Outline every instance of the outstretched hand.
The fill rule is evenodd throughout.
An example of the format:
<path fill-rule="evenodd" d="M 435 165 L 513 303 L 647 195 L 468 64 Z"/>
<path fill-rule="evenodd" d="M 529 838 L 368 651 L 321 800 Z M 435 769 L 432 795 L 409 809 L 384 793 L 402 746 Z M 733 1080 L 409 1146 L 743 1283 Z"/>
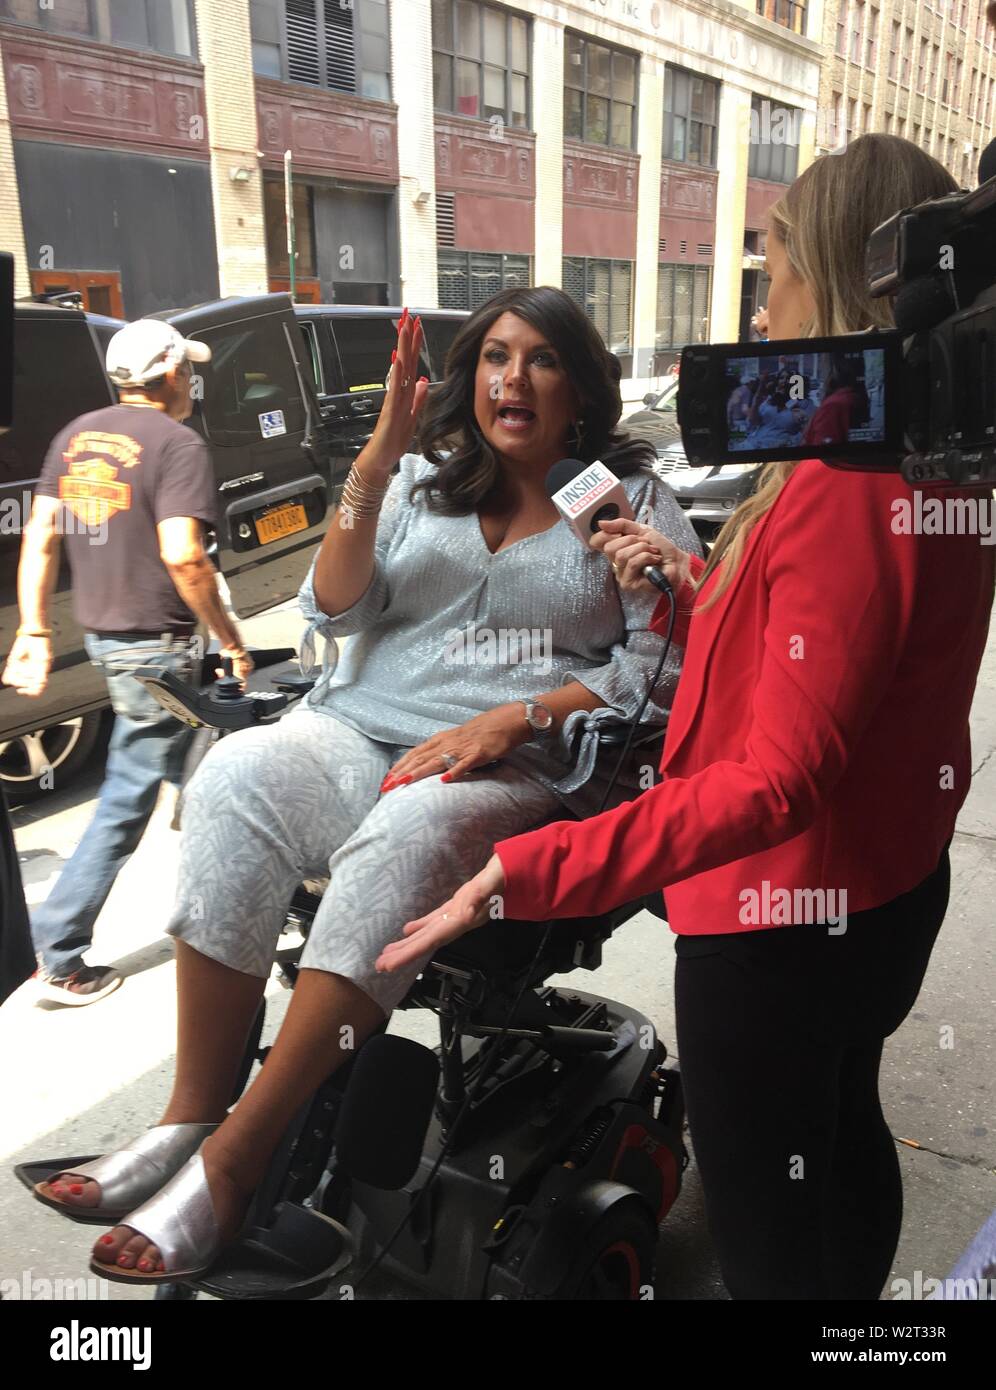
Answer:
<path fill-rule="evenodd" d="M 403 929 L 404 939 L 387 944 L 375 963 L 377 971 L 389 973 L 426 955 L 430 956 L 443 946 L 478 927 L 490 918 L 502 916 L 500 894 L 505 885 L 504 872 L 498 855 L 492 855 L 484 869 L 456 891 L 451 898 L 429 913 L 406 924 Z"/>

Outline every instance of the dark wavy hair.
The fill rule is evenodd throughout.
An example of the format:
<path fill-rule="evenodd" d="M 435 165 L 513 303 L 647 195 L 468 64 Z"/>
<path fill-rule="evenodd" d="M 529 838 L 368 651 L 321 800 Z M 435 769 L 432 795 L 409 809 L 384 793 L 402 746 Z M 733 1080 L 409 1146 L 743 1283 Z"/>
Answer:
<path fill-rule="evenodd" d="M 656 451 L 650 442 L 615 429 L 621 414 L 620 363 L 606 348 L 591 320 L 563 290 L 552 286 L 507 288 L 494 295 L 461 325 L 445 358 L 444 380 L 433 386 L 419 421 L 414 448 L 438 469 L 435 475 L 413 484 L 411 496 L 424 489 L 429 509 L 444 515 L 467 515 L 482 505 L 503 502 L 505 481 L 499 459 L 479 429 L 474 412 L 474 387 L 482 343 L 494 322 L 506 312 L 513 312 L 540 332 L 556 352 L 581 403 L 582 435 L 580 446 L 575 432 L 565 432 L 564 454 L 587 463 L 600 459 L 620 478 L 656 462 Z"/>

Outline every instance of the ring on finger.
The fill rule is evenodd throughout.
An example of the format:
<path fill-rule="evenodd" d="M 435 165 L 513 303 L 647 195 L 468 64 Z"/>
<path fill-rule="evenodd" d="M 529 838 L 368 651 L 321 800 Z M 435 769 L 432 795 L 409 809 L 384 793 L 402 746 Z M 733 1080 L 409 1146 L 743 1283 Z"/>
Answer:
<path fill-rule="evenodd" d="M 450 753 L 443 752 L 439 756 L 448 770 L 451 770 L 459 760 L 456 756 Z"/>

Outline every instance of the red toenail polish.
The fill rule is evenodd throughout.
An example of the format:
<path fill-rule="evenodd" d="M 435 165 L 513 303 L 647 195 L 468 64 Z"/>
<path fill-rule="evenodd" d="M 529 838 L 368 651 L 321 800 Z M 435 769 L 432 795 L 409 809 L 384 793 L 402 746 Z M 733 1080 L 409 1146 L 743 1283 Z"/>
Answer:
<path fill-rule="evenodd" d="M 149 1260 L 143 1259 L 139 1261 L 138 1266 L 139 1269 L 146 1270 L 149 1268 Z"/>
<path fill-rule="evenodd" d="M 69 1191 L 75 1195 L 79 1195 L 82 1193 L 83 1189 L 82 1185 L 78 1184 L 74 1184 L 70 1186 Z"/>
<path fill-rule="evenodd" d="M 106 1235 L 101 1238 L 101 1244 L 108 1245 L 113 1243 L 113 1237 L 110 1235 Z"/>
<path fill-rule="evenodd" d="M 122 1254 L 118 1258 L 117 1263 L 122 1266 L 126 1266 L 128 1262 L 128 1257 Z"/>

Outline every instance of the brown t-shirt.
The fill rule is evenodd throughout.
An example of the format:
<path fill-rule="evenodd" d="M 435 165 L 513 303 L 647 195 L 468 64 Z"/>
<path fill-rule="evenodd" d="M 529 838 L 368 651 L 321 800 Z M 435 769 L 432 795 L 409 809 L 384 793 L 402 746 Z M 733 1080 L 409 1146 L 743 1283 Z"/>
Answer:
<path fill-rule="evenodd" d="M 117 404 L 83 415 L 64 428 L 50 445 L 35 494 L 63 499 L 65 505 L 60 525 L 73 577 L 75 615 L 81 626 L 91 631 L 146 632 L 193 629 L 197 619 L 181 598 L 161 558 L 156 524 L 170 517 L 191 517 L 215 526 L 217 490 L 209 449 L 196 433 L 155 408 Z"/>

